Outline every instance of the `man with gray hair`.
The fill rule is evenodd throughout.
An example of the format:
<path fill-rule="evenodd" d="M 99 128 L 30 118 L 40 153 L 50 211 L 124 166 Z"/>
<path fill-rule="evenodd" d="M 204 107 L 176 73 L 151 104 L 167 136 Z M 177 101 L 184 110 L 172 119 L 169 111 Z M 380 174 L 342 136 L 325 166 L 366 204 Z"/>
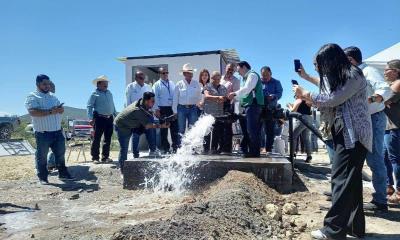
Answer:
<path fill-rule="evenodd" d="M 226 65 L 225 71 L 225 75 L 222 76 L 221 81 L 221 85 L 225 87 L 227 90 L 227 94 L 237 91 L 240 89 L 240 80 L 234 76 L 235 70 L 235 64 L 231 63 L 230 63 Z M 223 125 L 223 138 L 222 142 L 223 144 L 221 150 L 222 153 L 231 153 L 232 151 L 232 137 L 233 139 L 232 123 L 230 122 L 225 122 Z M 226 101 L 224 105 L 224 111 L 227 112 L 233 113 L 235 109 L 235 103 L 239 101 L 235 100 L 236 99 L 230 100 L 226 99 Z"/>

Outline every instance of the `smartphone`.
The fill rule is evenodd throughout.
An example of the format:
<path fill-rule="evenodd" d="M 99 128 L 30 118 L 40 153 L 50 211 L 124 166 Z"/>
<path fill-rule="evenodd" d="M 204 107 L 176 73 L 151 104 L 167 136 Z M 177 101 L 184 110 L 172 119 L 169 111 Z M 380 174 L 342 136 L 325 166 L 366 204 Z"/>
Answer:
<path fill-rule="evenodd" d="M 58 108 L 63 107 L 64 103 L 61 103 L 58 107 Z"/>
<path fill-rule="evenodd" d="M 291 80 L 293 86 L 294 85 L 299 85 L 297 81 L 298 80 Z"/>
<path fill-rule="evenodd" d="M 296 72 L 298 72 L 301 67 L 301 64 L 299 59 L 295 59 L 294 62 L 295 73 Z"/>

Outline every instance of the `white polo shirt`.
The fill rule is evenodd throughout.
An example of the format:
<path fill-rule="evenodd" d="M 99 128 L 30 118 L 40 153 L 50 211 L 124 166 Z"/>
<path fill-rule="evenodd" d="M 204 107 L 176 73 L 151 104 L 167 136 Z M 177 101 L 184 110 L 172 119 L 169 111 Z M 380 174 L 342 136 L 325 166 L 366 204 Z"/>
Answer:
<path fill-rule="evenodd" d="M 151 87 L 148 83 L 147 85 L 145 82 L 143 86 L 140 86 L 136 81 L 129 84 L 128 85 L 126 89 L 126 106 L 130 106 L 129 105 L 143 97 L 143 93 L 148 92 L 153 92 Z"/>
<path fill-rule="evenodd" d="M 186 80 L 182 80 L 178 82 L 177 83 L 174 90 L 173 105 L 173 112 L 177 114 L 177 108 L 178 104 L 183 105 L 195 105 L 199 103 L 201 99 L 201 87 L 199 82 L 193 79 L 192 79 L 189 84 Z"/>

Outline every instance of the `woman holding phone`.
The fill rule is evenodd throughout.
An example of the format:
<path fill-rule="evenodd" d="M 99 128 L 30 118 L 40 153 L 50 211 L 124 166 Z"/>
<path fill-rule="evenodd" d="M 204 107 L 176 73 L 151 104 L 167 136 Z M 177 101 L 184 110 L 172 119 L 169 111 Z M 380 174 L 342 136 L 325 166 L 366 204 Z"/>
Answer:
<path fill-rule="evenodd" d="M 325 44 L 318 52 L 315 59 L 315 64 L 320 80 L 321 93 L 311 93 L 298 86 L 293 86 L 296 95 L 304 100 L 309 101 L 315 106 L 327 108 L 331 118 L 330 127 L 334 144 L 334 151 L 332 169 L 332 206 L 325 217 L 323 229 L 311 232 L 313 239 L 345 239 L 347 234 L 362 238 L 365 234 L 365 218 L 363 210 L 362 175 L 362 169 L 367 152 L 372 150 L 372 126 L 367 104 L 367 83 L 360 68 L 352 66 L 344 52 L 337 44 Z"/>

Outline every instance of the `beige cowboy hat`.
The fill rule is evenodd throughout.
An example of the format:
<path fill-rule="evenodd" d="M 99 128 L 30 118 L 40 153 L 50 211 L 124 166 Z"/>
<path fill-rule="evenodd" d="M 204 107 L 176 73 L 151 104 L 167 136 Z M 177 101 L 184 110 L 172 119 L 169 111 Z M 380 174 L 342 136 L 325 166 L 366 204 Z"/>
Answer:
<path fill-rule="evenodd" d="M 100 82 L 104 81 L 109 82 L 110 82 L 110 81 L 107 76 L 103 75 L 102 75 L 98 77 L 91 82 L 96 86 L 97 86 L 97 83 Z"/>
<path fill-rule="evenodd" d="M 192 73 L 197 71 L 197 69 L 194 69 L 192 65 L 189 63 L 185 63 L 187 64 L 184 64 L 181 71 L 180 71 L 181 73 L 188 72 Z"/>

